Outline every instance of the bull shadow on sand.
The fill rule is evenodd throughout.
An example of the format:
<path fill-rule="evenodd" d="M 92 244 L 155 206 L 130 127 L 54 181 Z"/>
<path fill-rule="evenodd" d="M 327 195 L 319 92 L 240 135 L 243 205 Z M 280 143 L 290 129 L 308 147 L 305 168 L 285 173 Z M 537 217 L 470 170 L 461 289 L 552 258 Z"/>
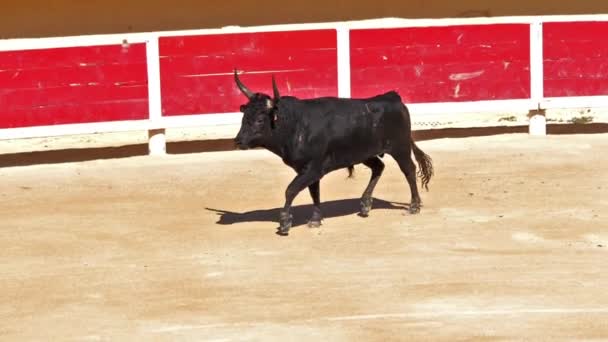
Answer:
<path fill-rule="evenodd" d="M 216 223 L 220 225 L 231 225 L 239 223 L 252 222 L 270 222 L 278 224 L 279 214 L 282 208 L 263 209 L 239 213 L 220 209 L 206 208 L 206 210 L 214 212 L 220 217 Z M 321 202 L 321 209 L 325 219 L 358 214 L 360 209 L 360 198 L 354 198 L 348 199 Z M 293 216 L 292 228 L 307 224 L 312 214 L 312 204 L 292 206 L 291 212 Z M 397 202 L 391 202 L 376 198 L 374 198 L 372 209 L 370 216 L 374 216 L 373 209 L 382 209 L 401 210 L 405 213 L 409 208 L 409 204 Z"/>

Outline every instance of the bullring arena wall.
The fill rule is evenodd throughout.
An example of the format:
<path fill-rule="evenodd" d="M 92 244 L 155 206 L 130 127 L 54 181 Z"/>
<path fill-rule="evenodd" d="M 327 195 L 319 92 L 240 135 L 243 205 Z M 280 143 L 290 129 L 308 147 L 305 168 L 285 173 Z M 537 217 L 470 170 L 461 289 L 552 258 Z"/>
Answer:
<path fill-rule="evenodd" d="M 164 129 L 178 127 L 197 127 L 208 132 L 208 138 L 229 138 L 235 136 L 240 120 L 239 106 L 244 99 L 234 84 L 232 72 L 236 68 L 247 85 L 254 90 L 271 93 L 270 75 L 274 74 L 282 94 L 303 97 L 326 96 L 366 97 L 394 89 L 400 93 L 413 115 L 414 129 L 514 125 L 529 125 L 532 134 L 545 134 L 546 121 L 566 122 L 576 120 L 608 121 L 602 111 L 608 104 L 608 15 L 547 15 L 430 19 L 398 19 L 394 18 L 313 23 L 167 31 L 158 31 L 35 38 L 13 38 L 0 40 L 0 140 L 9 139 L 138 130 L 150 131 L 150 152 L 165 153 Z M 257 23 L 259 12 L 251 14 L 257 20 L 249 21 L 245 11 L 238 23 Z M 580 108 L 586 111 L 553 112 L 549 117 L 546 110 Z M 55 32 L 72 32 L 71 27 L 60 23 Z M 87 31 L 98 33 L 100 29 L 94 22 Z M 289 16 L 279 11 L 278 17 Z M 122 31 L 135 30 L 132 26 Z"/>

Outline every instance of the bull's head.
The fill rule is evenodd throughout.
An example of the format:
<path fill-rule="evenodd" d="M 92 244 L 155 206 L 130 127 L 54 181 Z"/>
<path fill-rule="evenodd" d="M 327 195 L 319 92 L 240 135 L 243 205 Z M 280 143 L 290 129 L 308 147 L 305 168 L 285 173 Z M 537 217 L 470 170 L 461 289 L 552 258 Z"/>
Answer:
<path fill-rule="evenodd" d="M 240 106 L 240 110 L 243 114 L 241 127 L 235 139 L 235 143 L 239 149 L 245 149 L 263 146 L 265 142 L 271 137 L 274 126 L 275 114 L 276 109 L 275 106 L 280 96 L 274 77 L 272 77 L 273 92 L 274 98 L 262 93 L 254 93 L 245 86 L 240 80 L 235 69 L 234 76 L 236 84 L 242 93 L 246 96 L 248 100 L 247 104 Z"/>

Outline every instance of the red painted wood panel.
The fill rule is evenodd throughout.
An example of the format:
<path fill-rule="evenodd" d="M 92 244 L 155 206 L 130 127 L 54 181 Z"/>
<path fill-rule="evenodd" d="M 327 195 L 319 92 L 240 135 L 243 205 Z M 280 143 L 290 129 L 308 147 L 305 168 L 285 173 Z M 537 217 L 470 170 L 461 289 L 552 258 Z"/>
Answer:
<path fill-rule="evenodd" d="M 544 93 L 548 97 L 608 95 L 608 22 L 555 22 L 543 24 Z"/>
<path fill-rule="evenodd" d="M 308 30 L 301 31 L 266 32 L 174 37 L 162 37 L 159 42 L 160 46 L 161 87 L 163 115 L 174 115 L 237 112 L 241 104 L 245 103 L 245 99 L 236 86 L 233 79 L 233 68 L 244 71 L 241 80 L 253 91 L 272 94 L 271 74 L 274 74 L 280 90 L 285 94 L 306 98 L 307 97 L 337 95 L 337 67 L 336 30 Z"/>
<path fill-rule="evenodd" d="M 0 128 L 12 128 L 62 124 L 102 122 L 121 120 L 144 119 L 148 118 L 148 102 L 146 52 L 145 44 L 131 44 L 125 47 L 121 45 L 61 48 L 21 51 L 0 52 Z"/>
<path fill-rule="evenodd" d="M 406 102 L 451 102 L 529 98 L 530 94 L 530 44 L 529 24 L 495 24 L 493 25 L 467 25 L 459 26 L 352 30 L 350 34 L 351 74 L 351 93 L 353 97 L 367 97 L 390 90 L 398 90 Z"/>

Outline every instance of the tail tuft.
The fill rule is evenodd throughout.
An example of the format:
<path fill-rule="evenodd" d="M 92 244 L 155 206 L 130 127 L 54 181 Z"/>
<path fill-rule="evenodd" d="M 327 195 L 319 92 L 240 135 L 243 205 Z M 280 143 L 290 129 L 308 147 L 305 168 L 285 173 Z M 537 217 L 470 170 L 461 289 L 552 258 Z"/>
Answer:
<path fill-rule="evenodd" d="M 415 143 L 412 138 L 411 142 L 412 144 L 413 151 L 415 158 L 419 165 L 418 171 L 418 175 L 421 179 L 422 186 L 428 191 L 428 184 L 430 180 L 434 174 L 434 171 L 431 157 L 423 152 Z"/>

